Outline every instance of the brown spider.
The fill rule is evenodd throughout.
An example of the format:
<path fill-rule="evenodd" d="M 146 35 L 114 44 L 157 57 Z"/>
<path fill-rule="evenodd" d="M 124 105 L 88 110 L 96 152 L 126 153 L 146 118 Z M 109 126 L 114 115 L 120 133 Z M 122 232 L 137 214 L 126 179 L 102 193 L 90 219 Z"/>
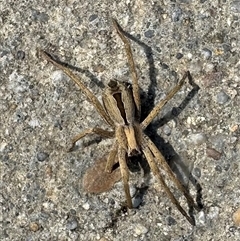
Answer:
<path fill-rule="evenodd" d="M 80 88 L 86 96 L 88 100 L 96 109 L 101 116 L 113 130 L 109 131 L 97 127 L 87 129 L 72 139 L 73 147 L 77 141 L 89 134 L 97 134 L 103 137 L 112 138 L 116 138 L 107 158 L 105 171 L 110 173 L 117 157 L 118 159 L 128 207 L 133 208 L 132 200 L 129 189 L 129 172 L 126 160 L 127 156 L 137 155 L 143 153 L 153 173 L 161 185 L 172 202 L 191 224 L 195 224 L 194 219 L 188 215 L 186 211 L 181 206 L 165 182 L 158 165 L 164 170 L 175 184 L 182 192 L 186 198 L 189 204 L 197 210 L 199 209 L 183 184 L 177 179 L 162 154 L 148 136 L 143 132 L 146 128 L 157 115 L 162 108 L 175 94 L 182 86 L 186 78 L 190 78 L 189 72 L 186 72 L 183 77 L 179 82 L 168 94 L 165 99 L 161 100 L 151 111 L 145 119 L 140 123 L 141 108 L 140 93 L 135 65 L 129 41 L 124 35 L 117 21 L 113 19 L 113 24 L 117 32 L 124 44 L 132 77 L 132 88 L 128 87 L 131 85 L 115 80 L 110 80 L 102 95 L 103 106 L 94 95 L 84 84 L 80 79 L 65 66 L 58 61 L 54 60 L 47 52 L 40 50 L 40 54 L 51 63 L 60 69 L 74 81 Z"/>

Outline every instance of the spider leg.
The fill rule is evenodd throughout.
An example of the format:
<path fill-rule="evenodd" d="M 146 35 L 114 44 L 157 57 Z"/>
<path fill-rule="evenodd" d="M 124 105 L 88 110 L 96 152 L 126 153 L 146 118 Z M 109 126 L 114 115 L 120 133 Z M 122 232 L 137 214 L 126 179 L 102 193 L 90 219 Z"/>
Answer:
<path fill-rule="evenodd" d="M 187 77 L 190 78 L 190 74 L 189 71 L 187 71 L 177 85 L 167 94 L 166 98 L 160 101 L 151 111 L 141 124 L 141 128 L 144 130 L 152 121 L 158 114 L 159 112 L 166 103 L 178 92 L 184 83 L 184 82 Z"/>
<path fill-rule="evenodd" d="M 106 165 L 105 170 L 107 173 L 111 173 L 112 171 L 113 165 L 115 164 L 115 160 L 118 152 L 118 142 L 116 141 L 113 146 L 107 158 L 107 161 Z"/>
<path fill-rule="evenodd" d="M 114 124 L 112 120 L 106 112 L 104 108 L 101 104 L 97 98 L 84 84 L 73 72 L 71 72 L 69 68 L 68 68 L 58 61 L 54 60 L 52 56 L 50 54 L 43 50 L 39 50 L 40 55 L 45 59 L 52 63 L 55 66 L 60 69 L 76 83 L 84 94 L 85 94 L 89 102 L 95 107 L 98 112 L 106 122 L 107 123 L 111 126 L 114 127 Z"/>
<path fill-rule="evenodd" d="M 124 36 L 123 31 L 118 23 L 115 19 L 112 19 L 113 23 L 114 26 L 117 32 L 124 44 L 125 49 L 127 56 L 130 70 L 132 77 L 133 96 L 137 111 L 136 115 L 136 119 L 138 120 L 140 119 L 141 111 L 140 91 L 140 89 L 138 83 L 138 79 L 135 65 L 131 48 L 129 40 Z"/>
<path fill-rule="evenodd" d="M 191 218 L 181 206 L 177 199 L 175 197 L 172 193 L 169 188 L 166 184 L 163 177 L 160 172 L 158 167 L 154 159 L 155 159 L 153 154 L 149 147 L 148 142 L 145 138 L 143 138 L 142 149 L 143 152 L 146 158 L 153 173 L 157 178 L 167 195 L 170 199 L 172 202 L 178 209 L 186 218 L 190 223 L 190 224 L 195 225 L 195 221 Z"/>
<path fill-rule="evenodd" d="M 129 186 L 128 182 L 129 180 L 129 172 L 128 167 L 126 161 L 126 153 L 125 149 L 120 146 L 119 147 L 118 152 L 118 156 L 120 168 L 121 173 L 124 186 L 124 188 L 127 204 L 128 208 L 133 208 L 132 200 L 131 198 Z"/>
<path fill-rule="evenodd" d="M 72 151 L 74 148 L 76 142 L 82 138 L 89 134 L 96 134 L 106 138 L 113 138 L 114 136 L 114 132 L 112 131 L 108 131 L 100 128 L 94 127 L 96 128 L 91 128 L 87 129 L 75 136 L 72 140 L 72 145 L 69 149 L 69 151 Z"/>
<path fill-rule="evenodd" d="M 156 159 L 159 163 L 162 168 L 164 168 L 164 169 L 173 182 L 178 188 L 178 189 L 182 191 L 182 192 L 186 198 L 190 206 L 194 207 L 197 211 L 200 211 L 200 209 L 195 203 L 192 197 L 189 193 L 187 189 L 185 187 L 177 178 L 169 166 L 165 159 L 161 153 L 149 137 L 144 134 L 144 141 L 147 143 L 148 147 L 153 154 Z"/>

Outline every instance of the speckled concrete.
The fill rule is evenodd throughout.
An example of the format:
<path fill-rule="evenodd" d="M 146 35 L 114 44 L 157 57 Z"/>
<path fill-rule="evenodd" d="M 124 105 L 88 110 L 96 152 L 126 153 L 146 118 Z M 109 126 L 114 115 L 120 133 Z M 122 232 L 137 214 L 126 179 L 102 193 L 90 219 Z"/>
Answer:
<path fill-rule="evenodd" d="M 1 190 L 0 203 L 2 207 L 0 240 L 137 240 L 205 240 L 240 240 L 240 228 L 232 221 L 233 214 L 240 206 L 240 116 L 239 112 L 240 98 L 240 26 L 240 1 L 167 1 L 73 1 L 0 1 L 0 92 L 1 128 L 0 148 Z M 151 173 L 142 178 L 141 171 L 135 172 L 131 175 L 131 186 L 148 186 L 143 195 L 141 207 L 128 213 L 120 212 L 121 204 L 125 198 L 121 181 L 110 191 L 97 196 L 84 193 L 81 183 L 85 171 L 94 164 L 95 160 L 104 155 L 110 148 L 112 141 L 93 136 L 86 137 L 78 143 L 78 148 L 73 152 L 67 152 L 71 138 L 85 128 L 97 126 L 106 127 L 97 113 L 70 79 L 57 69 L 39 57 L 36 48 L 46 49 L 63 61 L 78 69 L 78 74 L 90 89 L 100 98 L 103 87 L 112 77 L 130 82 L 128 66 L 122 43 L 112 26 L 111 17 L 116 18 L 131 39 L 140 84 L 142 89 L 143 115 L 147 114 L 154 104 L 164 97 L 186 70 L 190 70 L 194 81 L 201 89 L 192 92 L 192 86 L 187 83 L 163 109 L 148 132 L 173 168 L 181 176 L 180 166 L 184 163 L 201 186 L 202 211 L 194 214 L 197 226 L 192 227 L 168 199 Z M 185 209 L 188 208 L 182 194 L 173 188 L 174 193 Z M 196 197 L 196 189 L 193 184 L 189 185 L 191 194 Z"/>

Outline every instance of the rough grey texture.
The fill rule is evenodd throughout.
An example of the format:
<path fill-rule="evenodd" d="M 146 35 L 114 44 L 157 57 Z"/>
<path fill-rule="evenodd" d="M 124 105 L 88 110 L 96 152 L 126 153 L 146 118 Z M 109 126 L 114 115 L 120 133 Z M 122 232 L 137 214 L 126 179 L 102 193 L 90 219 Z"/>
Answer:
<path fill-rule="evenodd" d="M 168 240 L 240 240 L 240 228 L 233 224 L 232 215 L 240 206 L 240 139 L 240 116 L 239 112 L 240 98 L 240 33 L 240 1 L 127 1 L 49 1 L 0 1 L 0 84 L 1 136 L 0 140 L 1 196 L 1 240 Z M 191 96 L 192 87 L 187 83 L 167 105 L 156 120 L 150 131 L 156 144 L 161 143 L 160 148 L 169 162 L 175 160 L 184 162 L 202 187 L 202 200 L 204 207 L 200 213 L 194 213 L 197 224 L 194 229 L 170 202 L 152 175 L 148 174 L 144 181 L 148 188 L 143 197 L 142 205 L 128 214 L 119 211 L 120 205 L 124 198 L 122 183 L 117 183 L 111 191 L 98 195 L 88 195 L 82 190 L 81 181 L 85 170 L 94 164 L 94 160 L 102 156 L 111 146 L 112 140 L 100 140 L 93 136 L 87 137 L 79 142 L 79 147 L 75 152 L 67 153 L 67 148 L 72 137 L 85 128 L 105 125 L 96 112 L 76 86 L 60 71 L 38 57 L 36 48 L 46 49 L 64 61 L 80 69 L 78 74 L 92 91 L 100 98 L 103 85 L 111 78 L 129 80 L 129 72 L 122 43 L 111 25 L 111 17 L 117 18 L 124 30 L 136 41 L 131 41 L 133 47 L 141 89 L 145 92 L 143 112 L 146 114 L 177 82 L 185 70 L 189 70 L 200 89 L 195 95 Z M 142 185 L 141 172 L 136 172 L 131 179 L 132 185 Z M 221 154 L 220 158 L 213 158 L 205 153 L 207 148 L 212 148 Z M 180 193 L 175 190 L 176 196 L 186 209 L 186 202 Z M 196 195 L 196 189 L 190 184 L 191 195 Z M 189 105 L 180 104 L 186 99 Z"/>

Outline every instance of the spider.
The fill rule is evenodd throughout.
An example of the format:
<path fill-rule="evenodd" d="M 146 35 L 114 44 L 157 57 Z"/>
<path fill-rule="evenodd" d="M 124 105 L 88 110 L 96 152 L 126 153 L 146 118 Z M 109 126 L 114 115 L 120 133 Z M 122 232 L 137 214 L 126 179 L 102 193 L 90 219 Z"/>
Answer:
<path fill-rule="evenodd" d="M 97 111 L 104 120 L 112 129 L 112 132 L 98 127 L 86 129 L 72 139 L 72 148 L 77 141 L 89 134 L 96 134 L 106 138 L 113 138 L 114 142 L 107 158 L 105 171 L 111 173 L 115 160 L 118 159 L 125 193 L 128 208 L 133 208 L 132 200 L 129 188 L 129 170 L 127 164 L 127 157 L 135 155 L 144 154 L 151 170 L 172 202 L 191 224 L 195 226 L 195 221 L 181 206 L 179 202 L 175 197 L 166 184 L 158 165 L 166 172 L 171 180 L 184 195 L 186 197 L 188 204 L 198 210 L 199 208 L 183 184 L 177 178 L 161 153 L 153 142 L 144 132 L 146 128 L 158 114 L 164 105 L 177 93 L 184 83 L 186 78 L 190 79 L 190 73 L 186 72 L 182 78 L 174 88 L 168 93 L 166 97 L 155 106 L 144 120 L 140 122 L 141 111 L 140 90 L 135 65 L 129 40 L 124 36 L 123 31 L 117 21 L 113 18 L 113 25 L 122 41 L 124 45 L 132 78 L 132 85 L 115 80 L 110 80 L 102 95 L 102 105 L 96 97 L 73 72 L 63 64 L 56 60 L 44 50 L 40 50 L 41 56 L 63 71 L 67 75 L 75 82 L 86 96 L 89 102 L 95 107 Z"/>

